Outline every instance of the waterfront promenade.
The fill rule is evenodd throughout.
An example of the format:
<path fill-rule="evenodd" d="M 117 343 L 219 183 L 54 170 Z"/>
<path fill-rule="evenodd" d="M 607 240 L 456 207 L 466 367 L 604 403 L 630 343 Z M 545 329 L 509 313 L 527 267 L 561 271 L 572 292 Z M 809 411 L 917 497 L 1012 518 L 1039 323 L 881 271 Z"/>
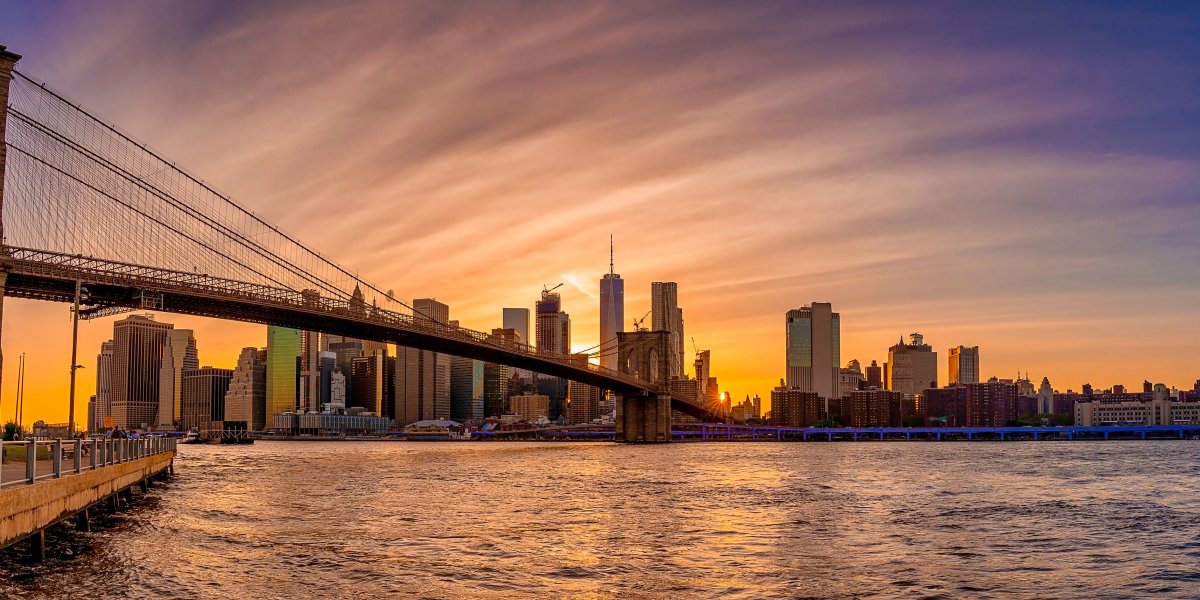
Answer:
<path fill-rule="evenodd" d="M 128 501 L 133 485 L 146 489 L 152 480 L 166 475 L 173 467 L 176 440 L 163 438 L 150 438 L 138 440 L 108 439 L 4 442 L 2 446 L 4 461 L 0 473 L 0 549 L 35 535 L 32 547 L 34 560 L 39 560 L 45 556 L 45 529 L 69 518 L 78 517 L 77 526 L 84 529 L 89 527 L 88 509 L 104 501 L 116 510 L 123 495 Z"/>

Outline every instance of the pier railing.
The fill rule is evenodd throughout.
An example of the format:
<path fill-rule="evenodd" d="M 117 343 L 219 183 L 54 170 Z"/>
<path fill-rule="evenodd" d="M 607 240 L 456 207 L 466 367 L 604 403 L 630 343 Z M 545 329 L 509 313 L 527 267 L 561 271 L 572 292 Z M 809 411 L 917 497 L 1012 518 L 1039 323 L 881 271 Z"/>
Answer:
<path fill-rule="evenodd" d="M 56 479 L 175 450 L 177 441 L 173 438 L 152 437 L 139 439 L 118 439 L 98 438 L 71 440 L 29 440 L 0 442 L 0 488 L 32 484 L 49 479 Z"/>

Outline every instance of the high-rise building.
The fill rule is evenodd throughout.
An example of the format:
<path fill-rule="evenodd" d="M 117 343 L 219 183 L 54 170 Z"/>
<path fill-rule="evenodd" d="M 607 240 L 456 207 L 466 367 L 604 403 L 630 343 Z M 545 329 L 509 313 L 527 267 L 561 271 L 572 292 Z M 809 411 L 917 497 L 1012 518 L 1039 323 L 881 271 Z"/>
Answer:
<path fill-rule="evenodd" d="M 181 381 L 183 371 L 199 368 L 197 345 L 192 330 L 182 329 L 173 329 L 168 332 L 160 370 L 159 405 L 158 428 L 172 428 L 180 421 L 182 388 Z"/>
<path fill-rule="evenodd" d="M 883 384 L 882 367 L 879 366 L 876 360 L 872 360 L 871 364 L 866 369 L 866 385 L 868 388 L 883 389 Z"/>
<path fill-rule="evenodd" d="M 97 416 L 96 427 L 93 431 L 99 431 L 105 427 L 106 417 L 112 417 L 112 364 L 114 344 L 113 339 L 102 343 L 100 352 L 97 357 L 96 381 L 96 412 Z"/>
<path fill-rule="evenodd" d="M 522 394 L 513 396 L 509 399 L 511 406 L 511 413 L 519 416 L 522 420 L 530 422 L 535 422 L 544 418 L 548 418 L 550 398 L 543 394 Z"/>
<path fill-rule="evenodd" d="M 823 401 L 816 392 L 781 386 L 773 389 L 771 393 L 771 423 L 776 426 L 789 427 L 807 427 L 816 424 L 822 417 Z"/>
<path fill-rule="evenodd" d="M 397 347 L 395 390 L 395 409 L 392 415 L 399 427 L 423 420 L 443 420 L 451 418 L 451 355 L 405 347 Z M 413 300 L 414 319 L 449 325 L 449 306 L 433 299 L 426 298 Z"/>
<path fill-rule="evenodd" d="M 225 420 L 233 425 L 227 428 L 260 431 L 265 429 L 268 424 L 266 420 L 266 350 L 253 347 L 245 347 L 240 353 L 237 365 L 233 372 L 225 398 Z"/>
<path fill-rule="evenodd" d="M 949 349 L 949 355 L 948 384 L 952 386 L 973 383 L 979 383 L 979 346 L 967 347 L 960 345 Z"/>
<path fill-rule="evenodd" d="M 651 331 L 670 331 L 668 346 L 673 355 L 669 361 L 669 377 L 681 377 L 684 372 L 685 343 L 682 310 L 678 305 L 678 287 L 676 282 L 652 282 L 651 293 L 651 318 L 652 322 Z"/>
<path fill-rule="evenodd" d="M 597 387 L 582 383 L 570 381 L 568 387 L 567 419 L 569 423 L 588 423 L 600 417 L 601 390 Z M 583 368 L 587 368 L 590 357 L 586 354 L 574 354 L 571 359 Z"/>
<path fill-rule="evenodd" d="M 93 395 L 89 398 L 87 410 L 87 433 L 92 434 L 98 432 L 101 426 L 98 420 L 97 409 L 97 399 L 95 395 Z"/>
<path fill-rule="evenodd" d="M 480 420 L 484 418 L 484 362 L 456 356 L 451 358 L 451 402 L 450 419 L 461 422 L 473 420 Z"/>
<path fill-rule="evenodd" d="M 268 326 L 267 335 L 266 398 L 266 424 L 271 424 L 275 415 L 297 411 L 299 397 L 298 382 L 298 369 L 301 352 L 301 331 L 284 327 Z"/>
<path fill-rule="evenodd" d="M 530 328 L 530 312 L 528 308 L 502 308 L 502 328 L 515 330 L 519 335 L 519 343 L 530 344 L 532 341 L 529 334 Z"/>
<path fill-rule="evenodd" d="M 384 416 L 393 400 L 394 380 L 396 372 L 396 363 L 384 352 L 376 352 L 368 356 L 353 358 L 352 365 L 351 385 L 353 389 L 346 408 L 356 407 L 379 416 Z"/>
<path fill-rule="evenodd" d="M 1038 412 L 1041 414 L 1055 414 L 1055 409 L 1054 404 L 1055 396 L 1053 388 L 1048 379 L 1048 377 L 1044 377 L 1038 389 L 1036 397 L 1037 399 Z"/>
<path fill-rule="evenodd" d="M 993 378 L 988 382 L 967 384 L 967 425 L 973 427 L 999 427 L 1007 425 L 1010 420 L 1018 419 L 1017 398 L 1017 386 L 1011 382 L 1003 382 Z"/>
<path fill-rule="evenodd" d="M 827 402 L 824 410 L 828 411 L 828 399 L 839 397 L 840 358 L 840 315 L 833 311 L 830 303 L 814 302 L 801 308 L 788 311 L 786 315 L 786 387 L 815 392 Z"/>
<path fill-rule="evenodd" d="M 206 430 L 217 428 L 224 429 L 226 408 L 225 401 L 233 375 L 233 370 L 215 368 L 207 366 L 201 368 L 185 370 L 181 375 L 181 427 L 185 430 L 195 429 Z"/>
<path fill-rule="evenodd" d="M 321 378 L 320 355 L 322 344 L 319 333 L 315 331 L 300 331 L 300 348 L 298 372 L 299 377 L 298 384 L 298 411 L 303 412 L 319 412 L 321 401 Z"/>
<path fill-rule="evenodd" d="M 904 394 L 914 395 L 926 389 L 937 388 L 937 359 L 936 354 L 929 345 L 924 343 L 921 333 L 911 333 L 908 345 L 901 339 L 897 344 L 889 349 L 889 360 L 887 364 L 887 374 L 886 389 Z"/>
<path fill-rule="evenodd" d="M 570 350 L 570 316 L 562 310 L 560 294 L 543 291 L 540 299 L 536 304 L 536 344 L 538 353 L 547 353 L 568 354 Z M 556 377 L 547 377 L 538 375 L 536 384 L 539 392 L 550 397 L 549 419 L 555 420 L 564 414 L 564 406 L 567 393 L 566 380 Z"/>
<path fill-rule="evenodd" d="M 511 395 L 510 382 L 513 374 L 508 366 L 489 362 L 484 364 L 484 417 L 498 417 L 508 412 L 508 399 Z M 515 346 L 519 344 L 519 332 L 511 328 L 496 328 L 491 331 L 489 341 L 505 345 Z"/>
<path fill-rule="evenodd" d="M 895 391 L 879 390 L 858 390 L 851 393 L 848 398 L 848 415 L 843 414 L 842 419 L 849 417 L 848 424 L 853 427 L 897 427 L 901 425 L 902 419 L 902 406 L 904 394 Z"/>
<path fill-rule="evenodd" d="M 114 323 L 114 332 L 111 380 L 111 408 L 114 424 L 124 429 L 143 429 L 157 424 L 159 415 L 161 367 L 169 330 L 174 329 L 172 324 L 155 321 L 152 315 L 133 315 Z"/>
<path fill-rule="evenodd" d="M 624 331 L 624 283 L 620 275 L 615 273 L 612 252 L 612 241 L 610 236 L 610 271 L 603 276 L 600 281 L 600 366 L 609 369 L 618 370 L 618 358 L 616 350 L 616 333 Z"/>

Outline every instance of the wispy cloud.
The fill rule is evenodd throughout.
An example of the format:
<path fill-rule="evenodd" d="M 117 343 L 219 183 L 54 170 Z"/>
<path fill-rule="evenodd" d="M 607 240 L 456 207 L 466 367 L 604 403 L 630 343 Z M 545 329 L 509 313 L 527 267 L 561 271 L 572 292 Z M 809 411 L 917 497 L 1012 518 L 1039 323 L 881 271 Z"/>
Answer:
<path fill-rule="evenodd" d="M 22 66 L 121 124 L 249 206 L 403 298 L 438 296 L 467 327 L 498 326 L 500 306 L 531 306 L 544 283 L 566 280 L 575 343 L 590 346 L 599 334 L 593 279 L 606 272 L 608 234 L 616 233 L 617 269 L 627 280 L 627 315 L 647 310 L 650 280 L 678 280 L 689 334 L 714 351 L 717 375 L 736 393 L 765 393 L 782 373 L 782 313 L 812 300 L 832 300 L 844 316 L 843 356 L 879 360 L 897 335 L 920 328 L 935 345 L 980 344 L 987 374 L 1028 368 L 1068 385 L 1154 378 L 1180 385 L 1194 376 L 1200 274 L 1200 178 L 1196 38 L 1177 26 L 1181 15 L 1148 13 L 1107 17 L 1087 7 L 996 8 L 992 7 L 761 3 L 608 4 L 402 3 L 361 1 L 334 6 L 323 3 L 87 4 L 31 10 L 17 30 L 0 26 L 7 44 L 28 55 Z M 262 343 L 234 327 L 201 342 L 216 362 L 230 363 L 241 345 Z M 1134 360 L 1112 360 L 1113 343 L 1159 340 Z M 1080 28 L 1076 11 L 1088 10 L 1090 28 Z"/>

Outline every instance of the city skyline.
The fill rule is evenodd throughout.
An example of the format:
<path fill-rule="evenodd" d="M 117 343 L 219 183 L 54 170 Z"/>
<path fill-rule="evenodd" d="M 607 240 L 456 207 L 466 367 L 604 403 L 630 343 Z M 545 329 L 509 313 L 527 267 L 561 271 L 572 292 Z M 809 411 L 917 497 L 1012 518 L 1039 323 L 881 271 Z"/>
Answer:
<path fill-rule="evenodd" d="M 965 49 L 977 68 L 908 46 L 900 56 L 943 85 L 937 97 L 919 95 L 920 84 L 886 76 L 886 65 L 835 56 L 857 26 L 899 35 L 854 10 L 832 11 L 850 22 L 788 40 L 813 51 L 830 65 L 814 64 L 743 40 L 753 31 L 781 40 L 767 20 L 796 24 L 802 15 L 765 8 L 743 11 L 718 29 L 717 51 L 673 67 L 644 90 L 646 105 L 628 118 L 657 119 L 695 104 L 740 129 L 720 128 L 701 118 L 660 126 L 639 139 L 679 150 L 679 162 L 634 154 L 621 126 L 609 138 L 594 128 L 619 115 L 585 97 L 625 98 L 581 84 L 557 64 L 537 61 L 538 49 L 489 37 L 515 63 L 489 88 L 490 62 L 447 40 L 402 40 L 372 26 L 322 63 L 297 65 L 289 33 L 309 26 L 336 40 L 331 13 L 311 6 L 271 18 L 274 8 L 233 10 L 230 19 L 206 21 L 191 10 L 116 11 L 65 22 L 51 9 L 26 7 L 0 32 L 11 49 L 27 55 L 20 69 L 48 81 L 144 138 L 244 203 L 369 279 L 406 297 L 434 296 L 453 306 L 462 326 L 485 331 L 495 327 L 498 306 L 525 306 L 545 282 L 562 281 L 563 309 L 572 315 L 572 350 L 597 344 L 596 296 L 610 230 L 621 250 L 628 316 L 648 311 L 650 281 L 677 281 L 690 337 L 713 352 L 713 374 L 733 395 L 767 395 L 781 375 L 779 314 L 813 299 L 830 300 L 843 315 L 842 360 L 882 361 L 896 337 L 920 330 L 937 353 L 962 344 L 981 345 L 987 355 L 981 378 L 1028 371 L 1061 389 L 1154 381 L 1185 388 L 1196 376 L 1197 245 L 1187 234 L 1197 227 L 1195 153 L 1187 141 L 1138 133 L 1137 119 L 1168 118 L 1181 108 L 1114 88 L 1137 81 L 1169 87 L 1183 49 L 1158 45 L 1155 64 L 1121 62 L 1122 48 L 1100 47 L 1115 63 L 1108 83 L 1085 81 L 1091 70 L 1079 54 L 1098 45 L 1083 32 L 1057 42 L 1031 33 L 1024 51 L 1042 60 L 1026 72 L 1013 63 L 1014 43 Z M 360 107 L 404 84 L 427 82 L 418 63 L 370 87 L 379 72 L 344 67 L 377 64 L 416 43 L 461 69 L 458 77 L 418 108 L 434 125 L 391 125 L 395 104 L 372 111 L 379 132 L 369 135 L 350 115 L 328 114 L 324 123 L 282 132 L 276 119 L 299 123 L 321 92 L 304 88 L 314 75 L 362 94 L 337 100 Z M 7 355 L 28 354 L 26 419 L 65 420 L 70 321 L 64 305 L 9 301 L 4 322 Z M 565 35 L 600 44 L 609 27 L 630 33 L 628 48 L 565 49 L 616 91 L 639 81 L 639 72 L 618 59 L 649 57 L 648 33 L 624 27 L 621 9 L 547 12 L 538 24 L 560 43 Z M 503 103 L 524 74 L 550 96 L 507 130 L 501 113 L 484 112 L 480 136 L 455 137 L 435 104 L 448 101 L 457 112 L 472 93 Z M 423 169 L 378 179 L 382 167 L 351 147 L 340 147 L 328 173 L 299 176 L 314 145 L 358 131 L 363 147 L 423 142 L 432 148 Z M 245 345 L 264 346 L 262 327 L 170 315 L 172 324 L 196 332 L 203 364 L 231 368 Z M 142 19 L 154 19 L 210 52 L 167 52 Z M 275 118 L 220 102 L 228 87 L 241 87 L 275 107 Z M 111 319 L 81 323 L 80 352 L 86 358 L 111 334 Z M 744 71 L 745 58 L 763 52 L 770 65 L 790 74 L 774 84 L 761 70 Z M 782 113 L 787 137 L 747 135 L 764 124 L 758 115 Z M 885 102 L 838 107 L 859 81 Z M 1078 138 L 1095 127 L 1124 134 L 1085 152 Z M 778 211 L 794 207 L 820 228 L 776 224 Z M 94 374 L 83 371 L 76 397 L 76 422 L 94 388 Z M 722 141 L 743 152 L 707 157 L 685 149 Z M 10 411 L 15 386 L 15 361 L 9 358 L 0 411 Z M 918 26 L 960 20 L 893 8 Z M 457 146 L 497 151 L 496 162 L 471 163 Z M 441 13 L 448 32 L 472 31 L 470 19 Z M 515 16 L 495 6 L 477 17 L 515 24 Z M 367 228 L 384 205 L 400 224 Z M 712 23 L 729 14 L 708 6 L 695 18 Z M 806 139 L 799 124 L 815 117 L 827 121 Z M 505 171 L 502 163 L 536 158 L 546 163 Z M 78 46 L 47 47 L 42 37 L 76 39 Z M 482 230 L 516 228 L 513 236 L 472 237 Z M 665 221 L 681 225 L 668 237 L 649 235 Z M 496 198 L 496 210 L 477 210 L 474 197 Z M 948 49 L 965 44 L 944 33 L 932 39 Z M 1062 131 L 1038 132 L 1049 118 L 1067 123 Z M 557 246 L 546 246 L 549 231 L 569 232 Z M 373 5 L 362 4 L 353 17 L 369 20 Z M 874 127 L 870 135 L 854 126 L 864 115 Z M 131 35 L 97 41 L 118 26 Z M 579 172 L 556 185 L 551 173 Z M 691 36 L 683 48 L 715 42 Z M 1036 18 L 1052 22 L 1065 14 L 1049 11 Z M 937 211 L 953 199 L 962 212 Z M 461 169 L 479 177 L 463 185 Z M 240 63 L 216 69 L 235 53 Z M 938 381 L 949 380 L 940 362 Z"/>

